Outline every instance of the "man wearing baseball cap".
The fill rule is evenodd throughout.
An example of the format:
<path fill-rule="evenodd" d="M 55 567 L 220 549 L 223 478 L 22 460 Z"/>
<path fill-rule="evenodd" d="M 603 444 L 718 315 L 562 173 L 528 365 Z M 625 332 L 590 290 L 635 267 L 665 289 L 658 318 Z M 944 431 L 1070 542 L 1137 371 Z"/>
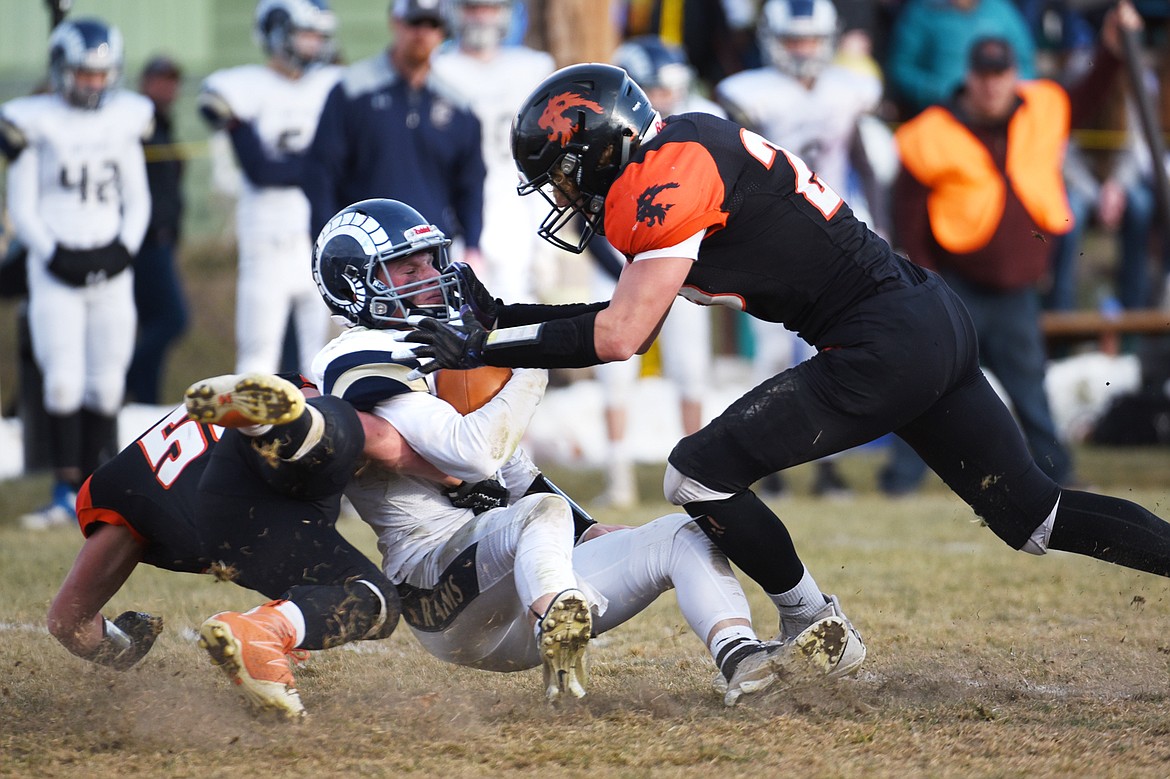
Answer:
<path fill-rule="evenodd" d="M 947 105 L 929 107 L 895 133 L 902 164 L 893 196 L 895 229 L 902 251 L 915 263 L 939 272 L 966 304 L 978 334 L 980 363 L 996 375 L 1008 395 L 1035 461 L 1051 479 L 1065 487 L 1076 482 L 1072 459 L 1053 422 L 1044 388 L 1047 356 L 1041 330 L 1039 285 L 1048 277 L 1051 240 L 1070 231 L 1074 223 L 1061 173 L 1072 113 L 1090 108 L 1121 66 L 1121 28 L 1140 29 L 1143 22 L 1128 0 L 1123 0 L 1107 15 L 1093 68 L 1070 94 L 1052 80 L 1021 80 L 1015 50 L 1006 37 L 978 37 L 969 47 L 964 82 Z M 914 452 L 897 449 L 881 480 L 888 492 L 905 492 L 917 485 Z"/>
<path fill-rule="evenodd" d="M 479 242 L 483 224 L 483 191 L 486 172 L 481 150 L 481 124 L 455 91 L 431 73 L 431 55 L 447 36 L 443 0 L 393 0 L 389 7 L 391 44 L 387 50 L 350 66 L 326 102 L 309 155 L 304 186 L 312 206 L 311 223 L 315 234 L 344 205 L 373 197 L 408 201 L 432 218 L 445 235 L 458 238 L 453 258 L 479 265 Z"/>

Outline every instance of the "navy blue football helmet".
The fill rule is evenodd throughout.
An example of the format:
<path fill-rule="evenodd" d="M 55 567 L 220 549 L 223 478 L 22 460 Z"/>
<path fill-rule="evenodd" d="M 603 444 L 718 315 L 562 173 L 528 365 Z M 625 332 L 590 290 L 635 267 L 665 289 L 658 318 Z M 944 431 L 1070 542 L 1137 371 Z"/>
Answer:
<path fill-rule="evenodd" d="M 460 307 L 459 275 L 448 265 L 446 251 L 452 240 L 409 205 L 391 199 L 370 199 L 350 205 L 331 218 L 316 239 L 311 270 L 322 298 L 334 314 L 343 317 L 348 323 L 377 329 L 400 328 L 406 324 L 408 315 L 423 315 L 444 320 L 457 316 Z M 440 272 L 437 276 L 396 286 L 389 283 L 390 273 L 383 265 L 420 252 L 430 252 L 432 265 Z M 443 302 L 424 306 L 413 303 L 412 298 L 437 289 L 441 291 Z"/>

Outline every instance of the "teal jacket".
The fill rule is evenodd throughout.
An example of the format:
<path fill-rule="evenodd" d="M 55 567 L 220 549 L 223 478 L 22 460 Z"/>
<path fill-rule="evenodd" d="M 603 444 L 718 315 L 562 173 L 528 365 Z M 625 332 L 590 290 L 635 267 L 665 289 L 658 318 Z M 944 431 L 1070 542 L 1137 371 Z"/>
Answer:
<path fill-rule="evenodd" d="M 1032 79 L 1035 75 L 1035 44 L 1022 14 L 1011 0 L 979 0 L 971 10 L 960 10 L 949 0 L 908 0 L 896 20 L 890 41 L 886 75 L 895 97 L 914 113 L 931 105 L 945 103 L 962 83 L 967 66 L 967 56 L 971 43 L 980 38 L 992 35 L 1007 39 L 1015 50 L 1021 79 Z"/>

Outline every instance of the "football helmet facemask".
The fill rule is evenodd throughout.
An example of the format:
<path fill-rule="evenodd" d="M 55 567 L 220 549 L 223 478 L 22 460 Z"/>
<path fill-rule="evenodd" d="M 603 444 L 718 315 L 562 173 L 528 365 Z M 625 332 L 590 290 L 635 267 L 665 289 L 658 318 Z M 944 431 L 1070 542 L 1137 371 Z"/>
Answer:
<path fill-rule="evenodd" d="M 512 153 L 522 179 L 517 191 L 523 196 L 539 191 L 552 207 L 537 233 L 557 247 L 576 253 L 582 252 L 594 233 L 603 234 L 604 199 L 616 178 L 653 129 L 659 127 L 660 119 L 643 90 L 620 68 L 608 64 L 590 63 L 564 67 L 546 78 L 525 101 L 514 119 L 511 134 Z M 562 230 L 580 221 L 580 238 L 575 243 L 559 236 Z"/>
<path fill-rule="evenodd" d="M 298 74 L 313 64 L 332 62 L 335 52 L 333 38 L 336 28 L 336 19 L 326 0 L 260 0 L 256 10 L 254 24 L 254 37 L 267 56 L 275 57 Z M 323 40 L 310 42 L 297 35 L 301 32 L 317 33 Z"/>
<path fill-rule="evenodd" d="M 372 199 L 355 203 L 340 211 L 327 223 L 316 240 L 312 263 L 312 273 L 321 296 L 332 312 L 351 324 L 380 329 L 403 327 L 410 315 L 422 315 L 446 321 L 459 313 L 459 275 L 447 265 L 446 248 L 452 242 L 436 226 L 427 222 L 416 210 L 401 202 L 388 199 Z M 438 272 L 431 277 L 395 286 L 391 281 L 391 269 L 386 265 L 421 252 L 430 252 L 432 265 Z M 411 299 L 437 291 L 441 293 L 441 302 L 431 301 L 424 305 L 416 305 Z"/>
<path fill-rule="evenodd" d="M 73 106 L 94 111 L 101 106 L 107 94 L 118 85 L 121 75 L 124 53 L 123 39 L 118 29 L 97 19 L 88 18 L 62 21 L 52 32 L 49 39 L 49 74 L 52 88 Z M 79 71 L 105 73 L 105 78 L 101 86 L 79 83 L 77 76 Z"/>
<path fill-rule="evenodd" d="M 832 0 L 767 0 L 763 7 L 757 31 L 760 49 L 773 67 L 797 79 L 815 79 L 832 58 L 836 41 L 838 16 Z M 814 43 L 805 44 L 797 42 L 809 41 Z"/>

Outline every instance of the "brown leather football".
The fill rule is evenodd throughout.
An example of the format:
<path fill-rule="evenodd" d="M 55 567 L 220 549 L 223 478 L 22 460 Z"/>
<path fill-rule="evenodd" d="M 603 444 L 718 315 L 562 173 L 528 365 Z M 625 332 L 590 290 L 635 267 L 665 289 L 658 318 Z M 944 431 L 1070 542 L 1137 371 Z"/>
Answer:
<path fill-rule="evenodd" d="M 511 377 L 512 369 L 492 366 L 484 366 L 468 370 L 443 369 L 437 372 L 435 382 L 437 396 L 450 404 L 461 414 L 465 415 L 480 408 L 493 398 Z"/>

